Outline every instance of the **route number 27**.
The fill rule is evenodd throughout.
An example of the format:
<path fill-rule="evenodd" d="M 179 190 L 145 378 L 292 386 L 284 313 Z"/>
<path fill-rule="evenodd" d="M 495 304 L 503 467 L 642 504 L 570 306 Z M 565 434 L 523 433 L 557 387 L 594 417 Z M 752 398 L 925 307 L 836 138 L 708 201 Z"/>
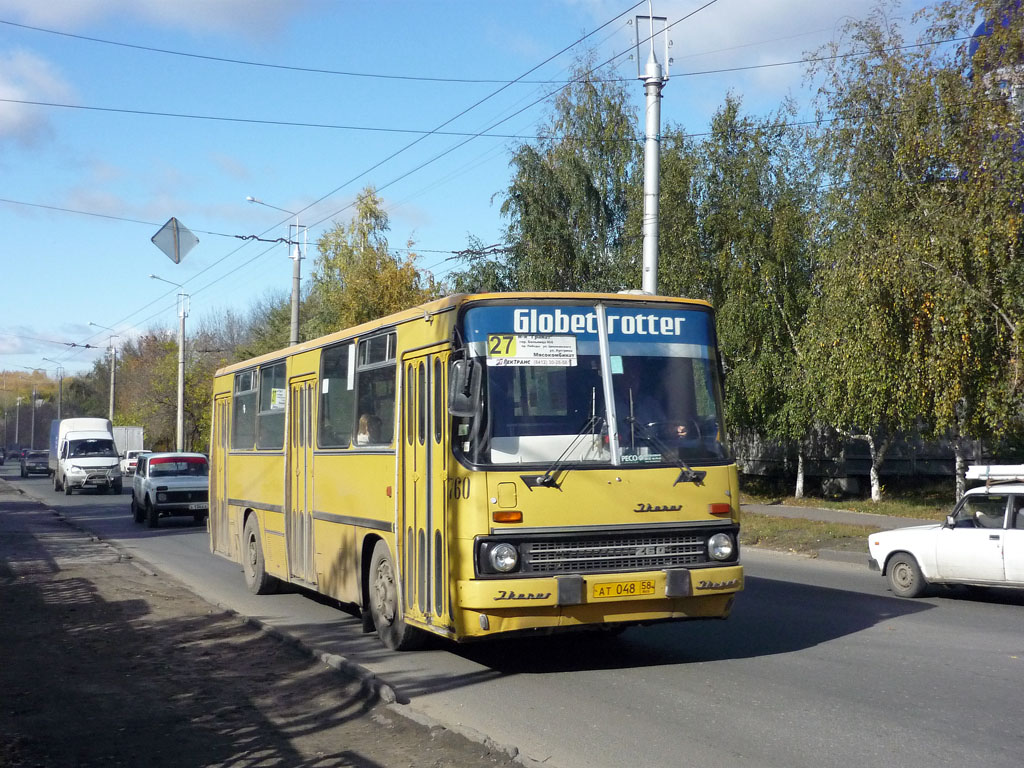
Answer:
<path fill-rule="evenodd" d="M 488 356 L 493 357 L 514 357 L 516 353 L 515 335 L 507 334 L 490 334 L 487 339 L 488 351 Z"/>

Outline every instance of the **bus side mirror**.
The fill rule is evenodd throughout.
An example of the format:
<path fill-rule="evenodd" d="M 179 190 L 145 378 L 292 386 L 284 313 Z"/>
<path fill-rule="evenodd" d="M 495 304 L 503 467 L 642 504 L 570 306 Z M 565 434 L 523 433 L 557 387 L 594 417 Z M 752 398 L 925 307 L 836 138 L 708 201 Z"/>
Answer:
<path fill-rule="evenodd" d="M 470 359 L 453 360 L 449 381 L 449 391 L 448 406 L 449 414 L 456 417 L 473 417 L 477 414 L 481 388 L 481 378 L 482 370 L 479 361 Z"/>

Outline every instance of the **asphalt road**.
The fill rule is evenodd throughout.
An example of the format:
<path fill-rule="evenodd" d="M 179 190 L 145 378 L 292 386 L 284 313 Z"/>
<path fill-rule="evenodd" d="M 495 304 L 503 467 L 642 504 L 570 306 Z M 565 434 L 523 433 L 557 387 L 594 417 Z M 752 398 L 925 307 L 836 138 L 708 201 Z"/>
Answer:
<path fill-rule="evenodd" d="M 747 549 L 743 554 L 749 580 L 729 620 L 634 628 L 615 638 L 568 637 L 462 646 L 440 645 L 424 652 L 386 653 L 373 636 L 362 635 L 357 618 L 298 592 L 256 598 L 245 590 L 240 567 L 210 554 L 206 532 L 186 518 L 163 519 L 155 531 L 132 522 L 128 512 L 129 495 L 56 495 L 44 478 L 21 479 L 7 466 L 1 476 L 64 513 L 77 524 L 173 576 L 210 601 L 273 624 L 314 647 L 361 664 L 389 682 L 411 709 L 456 728 L 487 735 L 501 744 L 516 745 L 527 758 L 562 768 L 641 766 L 765 766 L 821 768 L 895 763 L 904 768 L 947 766 L 1020 766 L 1024 743 L 1020 720 L 1024 679 L 1024 595 L 997 591 L 979 596 L 958 589 L 913 602 L 892 597 L 880 576 L 860 566 Z"/>

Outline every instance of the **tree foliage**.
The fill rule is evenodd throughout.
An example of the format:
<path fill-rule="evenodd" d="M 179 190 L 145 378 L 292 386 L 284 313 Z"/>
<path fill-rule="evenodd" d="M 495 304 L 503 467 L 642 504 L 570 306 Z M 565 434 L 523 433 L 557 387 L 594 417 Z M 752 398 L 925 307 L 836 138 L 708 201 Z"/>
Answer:
<path fill-rule="evenodd" d="M 318 254 L 308 306 L 311 315 L 307 327 L 313 336 L 322 335 L 417 305 L 438 295 L 439 289 L 432 277 L 418 270 L 415 264 L 417 257 L 411 250 L 413 243 L 408 243 L 408 255 L 400 258 L 390 250 L 387 238 L 389 220 L 381 199 L 372 187 L 367 187 L 357 196 L 355 216 L 348 224 L 337 224 L 320 238 L 317 244 Z"/>
<path fill-rule="evenodd" d="M 709 300 L 716 308 L 729 423 L 755 435 L 801 447 L 823 429 L 865 440 L 872 455 L 872 497 L 881 496 L 879 469 L 893 438 L 910 432 L 954 440 L 961 469 L 966 445 L 1021 437 L 1024 430 L 1024 271 L 1020 267 L 1024 218 L 1024 15 L 1017 0 L 942 0 L 919 13 L 923 45 L 909 45 L 895 19 L 898 2 L 883 0 L 861 18 L 847 21 L 837 42 L 819 52 L 807 75 L 817 86 L 818 126 L 790 126 L 796 109 L 787 102 L 767 118 L 745 115 L 739 98 L 728 93 L 700 139 L 670 125 L 662 135 L 659 293 Z M 531 290 L 612 291 L 639 287 L 643 221 L 639 90 L 612 70 L 594 70 L 593 55 L 576 62 L 570 85 L 555 94 L 535 140 L 512 148 L 510 182 L 497 196 L 505 223 L 502 243 L 490 246 L 471 236 L 462 268 L 441 285 L 417 268 L 412 242 L 402 257 L 388 246 L 389 218 L 373 186 L 359 193 L 351 221 L 335 224 L 317 243 L 316 263 L 303 298 L 301 337 L 308 339 L 419 304 L 442 292 Z M 289 297 L 271 293 L 254 301 L 249 313 L 214 316 L 190 331 L 186 364 L 186 429 L 190 446 L 202 449 L 208 440 L 212 378 L 217 366 L 284 348 L 289 338 Z M 176 337 L 157 328 L 126 344 L 120 354 L 116 421 L 144 424 L 152 446 L 167 447 L 173 442 L 176 386 Z M 106 414 L 109 361 L 100 358 L 89 373 L 65 380 L 65 415 Z M 978 18 L 990 20 L 984 36 L 956 47 L 947 42 L 971 34 Z"/>
<path fill-rule="evenodd" d="M 1017 13 L 968 61 L 966 46 L 943 59 L 930 47 L 907 49 L 886 3 L 863 19 L 846 23 L 848 48 L 869 54 L 828 59 L 822 68 L 821 110 L 836 117 L 822 137 L 820 157 L 832 181 L 821 236 L 823 271 L 817 299 L 804 334 L 826 418 L 838 429 L 869 441 L 873 456 L 872 494 L 879 497 L 877 471 L 889 440 L 897 432 L 922 428 L 960 438 L 998 436 L 1020 419 L 1020 312 L 1020 270 L 1013 267 L 1020 244 L 1021 183 L 1020 116 L 982 73 L 1019 66 L 1021 18 Z M 975 12 L 994 13 L 993 3 L 946 4 L 934 13 L 931 39 L 971 23 Z M 1017 41 L 1005 46 L 1003 32 Z"/>
<path fill-rule="evenodd" d="M 505 235 L 507 252 L 504 270 L 493 270 L 491 276 L 500 278 L 497 284 L 512 290 L 618 290 L 629 285 L 631 272 L 638 271 L 637 260 L 624 251 L 626 223 L 630 201 L 636 194 L 634 182 L 638 153 L 635 130 L 625 86 L 594 67 L 592 55 L 576 63 L 570 85 L 556 94 L 548 121 L 539 130 L 541 137 L 535 144 L 524 144 L 515 149 L 511 160 L 513 175 L 500 209 L 508 222 Z"/>

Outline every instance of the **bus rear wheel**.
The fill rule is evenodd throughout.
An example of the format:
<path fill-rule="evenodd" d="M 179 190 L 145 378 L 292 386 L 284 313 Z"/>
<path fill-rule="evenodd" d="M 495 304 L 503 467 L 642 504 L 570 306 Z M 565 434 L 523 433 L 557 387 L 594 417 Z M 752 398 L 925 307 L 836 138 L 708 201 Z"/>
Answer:
<path fill-rule="evenodd" d="M 242 559 L 246 583 L 250 592 L 257 595 L 271 594 L 277 591 L 279 584 L 278 579 L 268 574 L 265 569 L 265 562 L 263 554 L 258 521 L 255 512 L 249 516 L 244 526 Z"/>
<path fill-rule="evenodd" d="M 371 559 L 368 585 L 369 589 L 368 599 L 371 615 L 379 637 L 383 644 L 389 649 L 398 651 L 413 650 L 422 646 L 426 638 L 422 632 L 406 624 L 402 616 L 402 609 L 398 596 L 395 572 L 387 545 L 383 540 L 376 542 Z"/>

